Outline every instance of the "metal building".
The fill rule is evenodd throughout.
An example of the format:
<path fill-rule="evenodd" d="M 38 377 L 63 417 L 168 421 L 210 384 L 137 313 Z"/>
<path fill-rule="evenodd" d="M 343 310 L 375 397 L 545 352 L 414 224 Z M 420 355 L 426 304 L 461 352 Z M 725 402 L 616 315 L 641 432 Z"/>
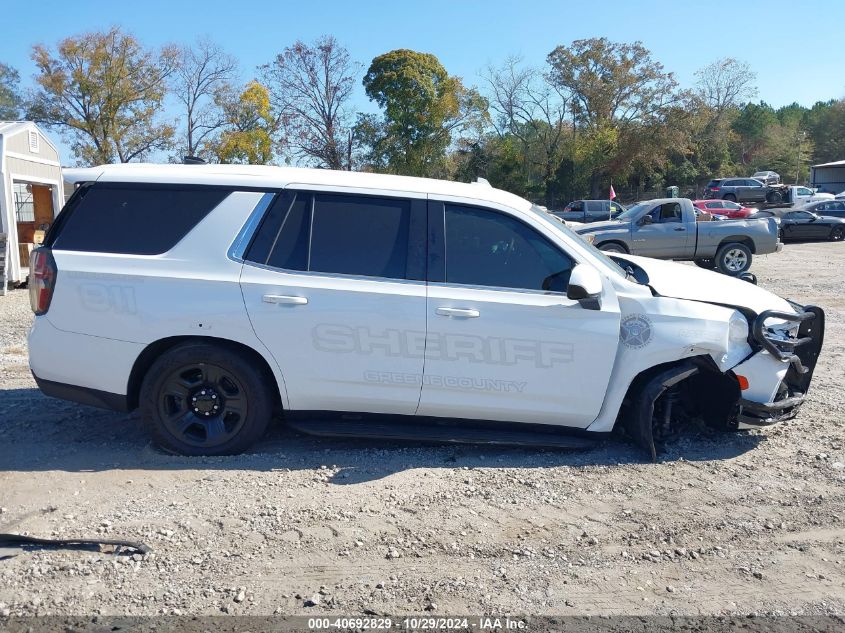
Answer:
<path fill-rule="evenodd" d="M 837 194 L 845 192 L 845 160 L 842 160 L 823 164 L 815 165 L 811 168 L 811 186 L 818 189 L 822 192 Z"/>

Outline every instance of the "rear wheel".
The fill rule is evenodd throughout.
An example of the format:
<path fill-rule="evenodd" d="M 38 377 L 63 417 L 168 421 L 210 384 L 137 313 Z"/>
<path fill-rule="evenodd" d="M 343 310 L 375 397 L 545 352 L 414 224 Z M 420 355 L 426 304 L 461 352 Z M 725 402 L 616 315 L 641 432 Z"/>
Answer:
<path fill-rule="evenodd" d="M 845 228 L 840 226 L 838 227 L 834 227 L 831 231 L 829 235 L 829 240 L 834 241 L 842 241 L 845 237 Z"/>
<path fill-rule="evenodd" d="M 712 259 L 697 259 L 693 262 L 702 269 L 712 270 L 716 268 L 715 261 Z"/>
<path fill-rule="evenodd" d="M 728 193 L 723 196 L 723 199 L 729 201 L 735 202 L 737 198 L 734 194 L 732 194 Z"/>
<path fill-rule="evenodd" d="M 259 439 L 263 434 L 272 415 L 274 398 L 267 385 L 272 384 L 263 373 L 239 353 L 220 346 L 207 343 L 188 343 L 169 350 L 153 363 L 142 384 L 140 396 L 140 412 L 156 443 L 168 450 L 185 455 L 222 455 L 239 453 Z"/>
<path fill-rule="evenodd" d="M 746 245 L 739 243 L 732 243 L 722 246 L 718 251 L 716 257 L 716 265 L 719 271 L 728 275 L 736 276 L 746 271 L 750 268 L 752 261 L 752 255 L 750 250 Z"/>
<path fill-rule="evenodd" d="M 626 254 L 627 250 L 621 244 L 612 242 L 610 243 L 601 244 L 598 248 L 602 251 L 612 253 L 617 253 Z"/>

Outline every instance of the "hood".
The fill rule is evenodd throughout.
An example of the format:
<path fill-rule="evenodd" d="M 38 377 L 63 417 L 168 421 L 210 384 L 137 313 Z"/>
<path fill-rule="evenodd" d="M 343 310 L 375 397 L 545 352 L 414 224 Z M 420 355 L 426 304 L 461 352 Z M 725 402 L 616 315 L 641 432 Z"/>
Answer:
<path fill-rule="evenodd" d="M 613 228 L 619 228 L 629 223 L 618 220 L 605 220 L 581 225 L 574 229 L 577 233 L 585 233 L 603 230 Z"/>
<path fill-rule="evenodd" d="M 793 313 L 794 309 L 785 299 L 746 281 L 694 266 L 626 254 L 619 257 L 630 261 L 645 270 L 649 278 L 649 285 L 662 296 L 744 308 L 758 314 L 766 310 L 778 310 Z"/>

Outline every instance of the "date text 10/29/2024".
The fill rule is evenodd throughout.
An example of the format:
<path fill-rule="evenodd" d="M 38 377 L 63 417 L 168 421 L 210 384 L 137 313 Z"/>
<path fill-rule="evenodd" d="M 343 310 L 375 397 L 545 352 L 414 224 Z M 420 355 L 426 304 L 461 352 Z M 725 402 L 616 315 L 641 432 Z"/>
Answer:
<path fill-rule="evenodd" d="M 523 631 L 527 630 L 528 624 L 525 620 L 516 618 L 487 616 L 473 617 L 461 617 L 409 616 L 397 619 L 386 617 L 322 617 L 308 618 L 307 626 L 309 630 L 391 630 L 420 631 L 474 631 Z"/>

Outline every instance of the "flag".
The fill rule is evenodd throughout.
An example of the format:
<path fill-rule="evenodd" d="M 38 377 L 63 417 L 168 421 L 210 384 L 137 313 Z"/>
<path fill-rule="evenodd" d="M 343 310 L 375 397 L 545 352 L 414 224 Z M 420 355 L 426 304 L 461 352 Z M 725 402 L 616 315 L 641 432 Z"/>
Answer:
<path fill-rule="evenodd" d="M 613 186 L 611 181 L 609 193 L 609 198 L 610 200 L 614 200 L 616 196 Z"/>

